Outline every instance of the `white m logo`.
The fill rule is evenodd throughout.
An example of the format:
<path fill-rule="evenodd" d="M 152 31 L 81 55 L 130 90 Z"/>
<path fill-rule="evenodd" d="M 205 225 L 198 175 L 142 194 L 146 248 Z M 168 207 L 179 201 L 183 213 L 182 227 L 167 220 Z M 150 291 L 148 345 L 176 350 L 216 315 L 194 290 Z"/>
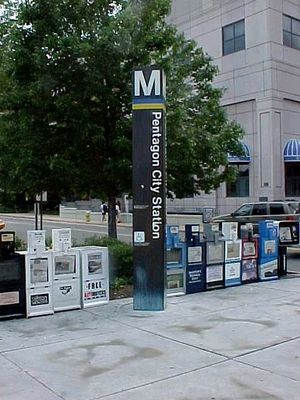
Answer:
<path fill-rule="evenodd" d="M 134 71 L 134 96 L 136 97 L 141 96 L 141 87 L 144 96 L 151 96 L 152 91 L 154 86 L 154 95 L 156 96 L 160 96 L 161 94 L 161 71 L 159 70 L 152 70 L 151 73 L 149 80 L 147 85 L 145 78 L 144 73 L 143 71 Z"/>

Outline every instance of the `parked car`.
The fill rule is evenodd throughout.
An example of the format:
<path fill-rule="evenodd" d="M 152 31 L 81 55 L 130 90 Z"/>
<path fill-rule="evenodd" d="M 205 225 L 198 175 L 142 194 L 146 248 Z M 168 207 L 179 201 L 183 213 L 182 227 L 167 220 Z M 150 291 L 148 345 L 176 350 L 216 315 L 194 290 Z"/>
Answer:
<path fill-rule="evenodd" d="M 234 222 L 238 222 L 241 224 L 250 223 L 257 224 L 263 220 L 295 220 L 300 218 L 300 214 L 295 211 L 298 211 L 296 206 L 290 202 L 280 201 L 282 202 L 263 202 L 245 203 L 233 212 L 229 214 L 219 215 L 212 218 L 212 222 L 230 221 Z"/>
<path fill-rule="evenodd" d="M 300 213 L 300 202 L 296 201 L 289 201 L 288 203 L 290 207 L 294 209 L 295 211 L 295 213 Z"/>

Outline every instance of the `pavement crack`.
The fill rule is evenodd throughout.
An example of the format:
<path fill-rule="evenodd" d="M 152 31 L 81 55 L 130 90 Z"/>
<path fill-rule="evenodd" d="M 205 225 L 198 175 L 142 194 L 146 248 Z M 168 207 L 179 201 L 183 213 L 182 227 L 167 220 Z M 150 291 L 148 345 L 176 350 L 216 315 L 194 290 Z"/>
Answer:
<path fill-rule="evenodd" d="M 138 385 L 134 386 L 118 391 L 113 392 L 99 397 L 100 396 L 96 397 L 90 400 L 98 400 L 108 398 L 122 393 L 126 393 L 135 390 L 147 387 L 157 383 L 166 382 L 173 379 L 191 374 L 198 371 L 207 369 L 212 367 L 218 365 L 228 362 L 229 360 L 225 359 L 227 360 L 221 360 L 205 366 L 193 369 L 169 376 L 165 378 L 153 380 L 153 381 Z"/>
<path fill-rule="evenodd" d="M 295 337 L 280 341 L 278 343 L 274 343 L 270 345 L 258 348 L 258 349 L 253 350 L 240 354 L 231 358 L 234 360 L 237 360 L 238 358 L 246 356 L 252 354 L 254 354 L 261 351 L 275 347 L 300 339 L 300 336 L 297 336 Z"/>
<path fill-rule="evenodd" d="M 287 375 L 276 372 L 273 371 L 267 368 L 261 367 L 254 364 L 252 364 L 249 362 L 244 361 L 236 359 L 235 359 L 231 361 L 233 361 L 238 363 L 255 369 L 273 374 L 278 376 L 283 377 L 292 381 L 296 383 L 299 383 L 299 380 L 293 378 Z"/>
<path fill-rule="evenodd" d="M 19 364 L 7 357 L 2 353 L 1 355 L 10 363 L 16 367 L 16 368 L 29 377 L 33 380 L 39 385 L 40 385 L 53 394 L 59 399 L 65 400 L 65 398 L 58 393 L 53 390 L 52 388 L 47 385 L 42 381 L 37 378 L 25 369 L 20 366 Z"/>

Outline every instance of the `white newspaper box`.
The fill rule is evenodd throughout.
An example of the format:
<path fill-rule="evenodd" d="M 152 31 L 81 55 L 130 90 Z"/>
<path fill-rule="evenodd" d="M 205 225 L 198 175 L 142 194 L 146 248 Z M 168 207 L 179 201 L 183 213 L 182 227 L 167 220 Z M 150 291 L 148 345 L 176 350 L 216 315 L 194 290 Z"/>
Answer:
<path fill-rule="evenodd" d="M 81 293 L 80 270 L 80 258 L 79 251 L 71 249 L 66 252 L 52 251 L 53 273 L 53 297 L 54 311 L 60 311 L 81 308 Z"/>
<path fill-rule="evenodd" d="M 81 257 L 81 273 L 82 295 L 82 307 L 85 308 L 107 303 L 109 300 L 109 276 L 108 253 L 108 247 L 89 246 L 84 247 L 78 247 Z"/>
<path fill-rule="evenodd" d="M 26 288 L 27 296 L 26 294 L 27 317 L 51 314 L 55 311 L 53 310 L 52 287 L 52 265 L 51 252 L 46 251 L 45 240 L 45 231 L 39 230 L 27 232 L 27 252 L 25 252 L 26 280 Z"/>
<path fill-rule="evenodd" d="M 80 269 L 80 254 L 78 250 L 71 248 L 71 229 L 56 229 L 52 231 L 52 245 L 53 249 L 52 253 L 53 269 L 53 297 L 54 311 L 70 310 L 73 309 L 81 308 L 81 292 Z"/>

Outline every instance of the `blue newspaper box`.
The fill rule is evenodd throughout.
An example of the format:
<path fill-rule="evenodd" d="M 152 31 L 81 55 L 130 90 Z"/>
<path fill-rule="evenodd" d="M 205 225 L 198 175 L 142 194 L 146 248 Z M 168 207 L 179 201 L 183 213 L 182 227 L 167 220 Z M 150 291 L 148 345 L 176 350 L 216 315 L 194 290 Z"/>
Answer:
<path fill-rule="evenodd" d="M 261 221 L 259 224 L 259 243 L 258 266 L 258 276 L 261 281 L 274 279 L 278 278 L 278 229 L 273 221 Z"/>
<path fill-rule="evenodd" d="M 186 224 L 185 227 L 186 255 L 187 259 L 186 264 L 186 293 L 189 294 L 204 291 L 206 290 L 206 277 L 205 254 L 205 245 L 203 241 L 201 243 L 200 234 L 200 226 L 196 224 Z"/>
<path fill-rule="evenodd" d="M 185 243 L 181 241 L 179 233 L 179 225 L 167 225 L 167 247 L 166 251 L 167 283 L 167 296 L 180 295 L 185 294 L 185 284 L 186 264 L 186 260 Z"/>
<path fill-rule="evenodd" d="M 205 255 L 206 265 L 206 290 L 221 288 L 225 287 L 224 286 L 224 274 L 225 252 L 225 244 L 222 233 L 219 228 L 219 224 L 204 224 L 204 237 L 206 241 Z"/>

